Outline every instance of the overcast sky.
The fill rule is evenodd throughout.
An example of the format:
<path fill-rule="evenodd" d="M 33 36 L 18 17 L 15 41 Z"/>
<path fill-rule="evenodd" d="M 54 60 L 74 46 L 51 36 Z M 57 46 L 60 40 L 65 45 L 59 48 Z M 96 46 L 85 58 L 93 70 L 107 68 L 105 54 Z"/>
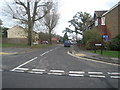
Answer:
<path fill-rule="evenodd" d="M 66 28 L 64 27 L 68 27 L 69 26 L 68 21 L 72 19 L 72 18 L 77 12 L 81 11 L 89 13 L 90 13 L 93 17 L 94 11 L 99 10 L 108 10 L 118 3 L 120 0 L 58 0 L 59 2 L 59 11 L 58 11 L 60 14 L 60 18 L 58 26 L 56 28 L 55 32 L 58 34 L 63 36 L 63 35 L 62 31 Z M 4 20 L 3 24 L 5 25 L 3 26 L 11 27 L 13 26 L 12 22 L 14 21 L 9 19 L 9 22 L 6 16 L 3 16 L 3 15 L 0 10 L 0 19 Z M 4 5 L 5 0 L 4 2 L 4 0 L 0 0 L 0 7 L 1 9 Z"/>

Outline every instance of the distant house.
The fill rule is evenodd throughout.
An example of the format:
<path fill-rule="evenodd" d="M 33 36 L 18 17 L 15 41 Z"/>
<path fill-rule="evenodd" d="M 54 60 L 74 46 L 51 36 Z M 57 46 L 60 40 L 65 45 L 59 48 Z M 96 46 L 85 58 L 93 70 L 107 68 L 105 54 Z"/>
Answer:
<path fill-rule="evenodd" d="M 17 25 L 17 26 L 12 27 L 11 29 L 7 30 L 7 38 L 8 38 L 7 42 L 12 43 L 23 43 L 27 44 L 28 40 L 28 33 L 26 29 L 22 27 Z M 39 42 L 38 43 L 39 39 L 39 35 L 34 31 L 32 32 L 33 42 L 38 44 Z"/>
<path fill-rule="evenodd" d="M 8 38 L 27 38 L 28 34 L 23 27 L 16 25 L 18 26 L 15 26 L 12 28 L 8 30 L 7 29 Z"/>
<path fill-rule="evenodd" d="M 120 23 L 119 19 L 120 15 L 120 12 L 118 8 L 120 8 L 120 2 L 114 6 L 109 10 L 99 11 L 95 11 L 94 14 L 94 22 L 95 20 L 94 24 L 95 28 L 100 31 L 101 35 L 103 36 L 103 40 L 107 41 L 113 38 L 117 35 L 118 35 L 118 32 L 120 28 Z"/>
<path fill-rule="evenodd" d="M 52 43 L 57 43 L 57 39 L 58 40 L 56 37 L 52 37 L 52 39 L 51 37 Z"/>

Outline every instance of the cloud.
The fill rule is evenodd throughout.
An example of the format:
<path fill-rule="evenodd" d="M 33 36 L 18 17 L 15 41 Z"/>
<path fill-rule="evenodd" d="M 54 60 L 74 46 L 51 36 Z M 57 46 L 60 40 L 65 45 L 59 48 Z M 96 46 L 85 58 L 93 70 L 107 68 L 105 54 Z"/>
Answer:
<path fill-rule="evenodd" d="M 85 11 L 91 14 L 92 15 L 93 15 L 95 10 L 108 10 L 113 6 L 119 2 L 119 0 L 58 0 L 59 4 L 59 10 L 58 12 L 60 13 L 60 17 L 59 24 L 57 27 L 55 32 L 58 34 L 63 35 L 62 32 L 65 28 L 69 26 L 69 25 L 68 21 L 72 19 L 72 18 L 77 12 L 82 11 L 84 12 Z M 1 17 L 3 21 L 4 19 L 4 25 L 9 26 L 13 26 L 14 24 L 13 25 L 13 20 L 11 19 L 7 19 L 6 17 L 2 15 L 1 10 L 1 9 L 0 10 L 0 19 Z M 1 0 L 0 0 L 0 9 L 1 7 L 2 9 L 3 8 L 5 4 L 5 0 Z M 9 4 L 10 3 L 14 0 L 6 0 Z M 9 20 L 9 22 L 7 21 Z"/>
<path fill-rule="evenodd" d="M 93 16 L 94 15 L 94 11 L 97 10 L 109 10 L 113 6 L 119 2 L 119 0 L 60 0 L 61 5 L 60 3 L 59 13 L 61 14 L 60 23 L 62 24 L 59 24 L 58 28 L 58 32 L 59 34 L 61 30 L 61 33 L 63 29 L 64 31 L 65 27 L 66 27 L 70 26 L 68 25 L 68 21 L 72 19 L 72 18 L 76 13 L 80 11 L 85 12 L 85 11 L 89 13 Z"/>

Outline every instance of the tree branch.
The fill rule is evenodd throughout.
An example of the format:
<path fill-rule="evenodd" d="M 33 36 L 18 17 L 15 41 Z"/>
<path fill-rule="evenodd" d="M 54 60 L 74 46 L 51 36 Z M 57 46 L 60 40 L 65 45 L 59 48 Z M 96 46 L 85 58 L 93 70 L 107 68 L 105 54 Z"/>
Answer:
<path fill-rule="evenodd" d="M 26 22 L 27 22 L 27 20 L 15 17 L 14 15 L 13 18 L 14 19 L 20 20 Z"/>
<path fill-rule="evenodd" d="M 27 12 L 27 8 L 24 3 L 19 0 L 14 0 L 16 4 L 21 5 L 24 7 Z"/>
<path fill-rule="evenodd" d="M 46 14 L 49 12 L 45 12 L 44 15 L 43 14 L 40 18 L 39 16 L 36 20 L 35 18 L 35 21 L 42 19 L 45 15 L 46 17 Z"/>

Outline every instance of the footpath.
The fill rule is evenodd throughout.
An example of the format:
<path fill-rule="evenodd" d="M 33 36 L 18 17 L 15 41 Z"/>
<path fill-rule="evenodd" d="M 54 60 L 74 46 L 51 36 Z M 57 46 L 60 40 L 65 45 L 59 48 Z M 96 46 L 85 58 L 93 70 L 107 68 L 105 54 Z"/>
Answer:
<path fill-rule="evenodd" d="M 98 61 L 103 62 L 104 62 L 117 65 L 120 65 L 120 58 L 109 57 L 97 54 L 89 52 L 85 50 L 81 50 L 80 48 L 75 45 L 71 46 L 71 48 L 69 49 L 69 53 L 72 55 L 75 55 L 73 56 L 80 58 L 78 57 L 90 60 L 94 60 L 100 62 Z"/>
<path fill-rule="evenodd" d="M 39 49 L 35 48 L 34 49 L 32 48 L 18 48 L 12 47 L 10 48 L 4 48 L 0 49 L 0 55 L 5 55 L 18 54 L 23 54 L 29 52 L 31 52 Z"/>

